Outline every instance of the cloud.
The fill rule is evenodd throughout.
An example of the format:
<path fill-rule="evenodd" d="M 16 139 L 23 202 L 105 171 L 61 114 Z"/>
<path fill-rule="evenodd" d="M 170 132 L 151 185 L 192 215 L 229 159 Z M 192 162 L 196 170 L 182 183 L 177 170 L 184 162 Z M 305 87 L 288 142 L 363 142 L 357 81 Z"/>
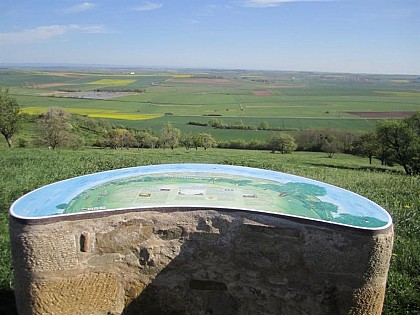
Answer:
<path fill-rule="evenodd" d="M 260 8 L 275 7 L 279 6 L 285 3 L 300 2 L 323 2 L 336 1 L 334 0 L 246 0 L 243 4 L 243 6 L 250 7 L 256 7 Z"/>
<path fill-rule="evenodd" d="M 187 19 L 186 21 L 191 24 L 195 25 L 196 24 L 200 24 L 201 23 L 200 20 L 194 19 Z"/>
<path fill-rule="evenodd" d="M 96 34 L 99 33 L 106 33 L 105 28 L 101 25 L 79 25 L 73 24 L 71 25 L 55 25 L 41 26 L 31 29 L 24 30 L 16 32 L 12 32 L 0 33 L 0 42 L 5 45 L 8 44 L 29 44 L 45 42 L 54 38 L 73 32 Z"/>
<path fill-rule="evenodd" d="M 142 5 L 139 5 L 132 8 L 133 11 L 149 11 L 161 8 L 163 5 L 163 4 L 148 2 L 147 2 Z"/>
<path fill-rule="evenodd" d="M 109 33 L 111 32 L 107 31 L 103 25 L 88 25 L 84 26 L 76 25 L 72 25 L 75 27 L 74 29 L 79 31 L 83 33 L 97 34 L 102 33 L 100 34 Z"/>
<path fill-rule="evenodd" d="M 77 13 L 85 11 L 92 9 L 96 6 L 94 3 L 88 2 L 83 2 L 83 3 L 73 6 L 63 10 L 66 13 Z"/>

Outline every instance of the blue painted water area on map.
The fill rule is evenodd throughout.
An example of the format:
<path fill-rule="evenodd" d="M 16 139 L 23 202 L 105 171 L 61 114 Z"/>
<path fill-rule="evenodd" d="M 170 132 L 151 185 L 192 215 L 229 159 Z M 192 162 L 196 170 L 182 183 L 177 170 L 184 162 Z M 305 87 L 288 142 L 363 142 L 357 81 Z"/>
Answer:
<path fill-rule="evenodd" d="M 211 176 L 216 173 L 219 179 L 225 177 L 244 181 L 248 179 L 262 181 L 261 187 L 271 187 L 271 192 L 283 189 L 288 189 L 287 194 L 297 202 L 302 199 L 302 204 L 316 208 L 325 209 L 325 214 L 317 218 L 306 216 L 301 212 L 293 214 L 293 207 L 284 213 L 275 212 L 280 215 L 297 216 L 320 221 L 324 221 L 336 224 L 374 230 L 387 228 L 393 223 L 389 214 L 382 208 L 368 199 L 346 190 L 324 183 L 293 175 L 267 170 L 239 166 L 208 164 L 165 164 L 159 165 L 143 166 L 114 170 L 77 177 L 47 185 L 31 192 L 20 198 L 12 205 L 10 212 L 12 216 L 25 219 L 40 219 L 52 217 L 73 215 L 76 213 L 66 213 L 66 207 L 91 190 L 123 180 L 132 178 L 150 176 L 170 177 L 171 174 L 184 175 L 188 183 L 188 176 Z M 258 207 L 257 203 L 247 202 L 244 205 L 231 205 L 227 208 L 271 213 L 275 211 Z M 200 203 L 195 200 L 193 204 L 182 204 L 182 206 L 203 207 L 210 207 L 213 201 Z M 102 207 L 92 207 L 87 210 L 100 212 L 112 210 L 127 209 L 123 207 L 110 208 Z M 164 207 L 179 206 L 179 204 L 152 204 L 153 207 Z M 214 208 L 225 208 L 219 203 Z M 137 206 L 132 208 L 142 208 L 142 206 Z M 266 199 L 264 205 L 268 205 Z M 289 203 L 293 206 L 297 203 Z M 247 189 L 245 185 L 242 189 Z M 273 204 L 277 201 L 273 199 Z"/>

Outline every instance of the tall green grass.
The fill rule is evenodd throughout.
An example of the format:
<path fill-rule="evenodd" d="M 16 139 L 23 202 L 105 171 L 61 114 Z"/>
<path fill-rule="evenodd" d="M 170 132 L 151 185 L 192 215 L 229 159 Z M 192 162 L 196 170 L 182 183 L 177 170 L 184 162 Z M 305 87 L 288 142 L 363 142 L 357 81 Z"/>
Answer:
<path fill-rule="evenodd" d="M 12 202 L 25 193 L 52 182 L 80 175 L 112 169 L 142 165 L 185 162 L 231 164 L 275 170 L 303 176 L 322 181 L 354 191 L 374 201 L 389 211 L 393 218 L 395 226 L 395 242 L 384 309 L 384 314 L 417 314 L 420 310 L 420 177 L 409 177 L 403 174 L 402 170 L 383 168 L 379 164 L 369 165 L 367 159 L 338 154 L 333 159 L 327 158 L 326 154 L 298 152 L 284 155 L 260 151 L 224 150 L 216 149 L 187 151 L 183 149 L 169 150 L 106 150 L 93 149 L 81 151 L 30 149 L 12 149 L 0 148 L 0 249 L 0 314 L 13 314 L 13 283 L 11 270 L 10 249 L 8 227 L 8 210 Z"/>

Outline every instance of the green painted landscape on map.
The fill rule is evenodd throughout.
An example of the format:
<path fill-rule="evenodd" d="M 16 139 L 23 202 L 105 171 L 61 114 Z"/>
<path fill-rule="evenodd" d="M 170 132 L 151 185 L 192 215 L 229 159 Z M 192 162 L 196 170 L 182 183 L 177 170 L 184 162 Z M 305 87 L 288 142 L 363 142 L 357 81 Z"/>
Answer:
<path fill-rule="evenodd" d="M 160 174 L 150 174 L 113 180 L 93 187 L 80 193 L 67 204 L 61 204 L 56 207 L 64 210 L 64 214 L 103 210 L 138 208 L 169 207 L 185 206 L 214 208 L 241 209 L 278 213 L 365 227 L 381 227 L 387 223 L 374 217 L 358 216 L 341 212 L 338 206 L 330 202 L 323 201 L 322 197 L 327 195 L 325 188 L 314 184 L 295 182 L 281 183 L 263 179 L 212 173 L 171 173 L 170 175 Z"/>

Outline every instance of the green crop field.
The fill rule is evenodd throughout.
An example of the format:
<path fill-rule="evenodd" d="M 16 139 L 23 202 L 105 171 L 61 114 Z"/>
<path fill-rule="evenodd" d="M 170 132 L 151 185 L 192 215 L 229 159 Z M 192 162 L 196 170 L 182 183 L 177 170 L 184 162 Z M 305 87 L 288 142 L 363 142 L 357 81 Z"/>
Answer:
<path fill-rule="evenodd" d="M 184 162 L 233 164 L 281 171 L 322 181 L 351 190 L 368 198 L 379 204 L 390 212 L 394 220 L 395 238 L 384 308 L 384 314 L 416 314 L 420 311 L 420 177 L 404 175 L 402 169 L 381 167 L 378 163 L 369 166 L 367 159 L 341 154 L 337 154 L 332 160 L 324 153 L 314 153 L 296 152 L 292 154 L 272 154 L 267 151 L 253 151 L 212 149 L 206 150 L 188 150 L 183 149 L 167 150 L 160 149 L 126 150 L 93 149 L 77 151 L 36 149 L 14 149 L 0 148 L 0 158 L 1 162 L 0 175 L 0 216 L 0 314 L 16 314 L 14 307 L 13 288 L 8 227 L 8 210 L 12 202 L 22 195 L 38 187 L 60 180 L 89 173 L 132 166 Z"/>
<path fill-rule="evenodd" d="M 138 129 L 150 129 L 159 134 L 164 123 L 171 122 L 173 126 L 181 130 L 181 132 L 191 132 L 195 133 L 206 132 L 210 132 L 217 140 L 244 139 L 257 139 L 266 140 L 272 131 L 256 130 L 215 129 L 209 126 L 199 126 L 189 125 L 188 122 L 196 122 L 207 123 L 214 117 L 180 116 L 163 116 L 158 118 L 138 121 L 134 120 L 126 121 L 128 120 L 110 119 L 113 124 L 125 126 Z M 374 128 L 378 119 L 369 119 L 369 120 L 349 118 L 335 119 L 309 118 L 288 118 L 254 117 L 216 117 L 227 124 L 233 124 L 239 120 L 243 121 L 245 125 L 259 126 L 262 122 L 267 121 L 271 127 L 276 127 L 286 129 L 293 129 L 289 133 L 294 134 L 293 130 L 330 128 L 335 129 L 363 131 L 368 131 Z"/>
<path fill-rule="evenodd" d="M 221 140 L 241 138 L 248 139 L 261 139 L 265 137 L 264 132 L 205 129 L 186 125 L 190 121 L 207 122 L 212 116 L 216 116 L 228 124 L 240 119 L 247 125 L 258 125 L 263 121 L 268 121 L 271 127 L 299 129 L 317 129 L 330 128 L 356 131 L 365 131 L 373 129 L 377 120 L 385 118 L 401 118 L 420 109 L 420 78 L 413 76 L 390 75 L 323 74 L 319 73 L 253 71 L 218 71 L 192 70 L 188 72 L 140 70 L 115 69 L 100 73 L 73 71 L 69 69 L 62 71 L 38 71 L 3 69 L 0 73 L 0 87 L 8 87 L 26 112 L 31 113 L 31 108 L 38 107 L 38 112 L 53 106 L 71 108 L 72 112 L 94 117 L 92 113 L 102 112 L 101 118 L 120 119 L 116 121 L 119 125 L 159 131 L 164 122 L 171 122 L 183 131 L 196 130 L 209 132 L 216 138 Z M 98 90 L 111 92 L 124 91 L 131 91 L 131 93 L 113 97 L 110 93 L 103 100 Z M 149 117 L 154 119 L 143 120 L 136 117 Z"/>

